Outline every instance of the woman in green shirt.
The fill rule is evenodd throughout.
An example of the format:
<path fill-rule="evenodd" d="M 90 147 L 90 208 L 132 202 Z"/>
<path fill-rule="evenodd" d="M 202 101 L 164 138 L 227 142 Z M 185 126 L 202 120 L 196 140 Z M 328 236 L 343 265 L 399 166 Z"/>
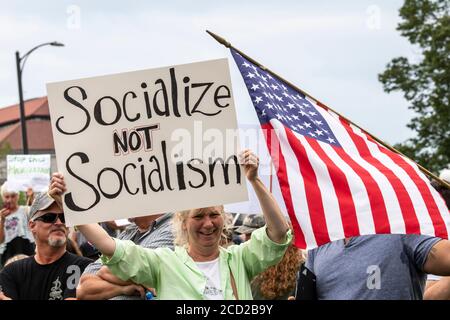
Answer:
<path fill-rule="evenodd" d="M 174 251 L 167 248 L 145 249 L 129 241 L 122 241 L 109 237 L 103 229 L 96 224 L 83 225 L 78 227 L 87 239 L 103 254 L 102 261 L 109 269 L 112 274 L 123 281 L 130 281 L 148 287 L 155 288 L 159 299 L 252 299 L 250 281 L 258 274 L 280 261 L 292 239 L 292 236 L 287 223 L 273 196 L 267 189 L 257 175 L 259 160 L 250 150 L 245 150 L 240 156 L 246 176 L 256 193 L 266 221 L 266 226 L 255 231 L 250 240 L 240 245 L 232 245 L 226 249 L 218 246 L 224 229 L 224 211 L 222 206 L 187 210 L 177 213 L 174 222 L 176 229 L 176 246 Z M 53 174 L 49 194 L 60 202 L 60 195 L 65 191 L 65 185 L 61 174 Z M 103 270 L 99 275 L 111 281 L 111 275 Z"/>

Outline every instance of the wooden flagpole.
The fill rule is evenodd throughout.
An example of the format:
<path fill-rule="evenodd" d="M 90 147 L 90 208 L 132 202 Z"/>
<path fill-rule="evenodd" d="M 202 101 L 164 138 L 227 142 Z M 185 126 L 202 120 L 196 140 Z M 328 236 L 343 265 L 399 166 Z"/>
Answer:
<path fill-rule="evenodd" d="M 326 108 L 334 113 L 349 123 L 353 125 L 366 133 L 372 137 L 376 141 L 388 149 L 409 159 L 408 157 L 388 144 L 378 138 L 352 121 L 342 115 L 331 108 L 320 102 L 320 101 L 277 74 L 259 63 L 238 49 L 231 45 L 228 41 L 221 37 L 208 30 L 205 31 L 221 44 L 228 48 L 232 48 L 242 56 L 263 70 L 266 71 L 277 78 L 303 94 L 314 101 L 319 102 Z M 416 164 L 423 173 L 436 180 L 443 185 L 450 189 L 450 184 L 440 178 L 419 164 L 417 162 Z M 416 162 L 411 159 L 411 161 Z"/>

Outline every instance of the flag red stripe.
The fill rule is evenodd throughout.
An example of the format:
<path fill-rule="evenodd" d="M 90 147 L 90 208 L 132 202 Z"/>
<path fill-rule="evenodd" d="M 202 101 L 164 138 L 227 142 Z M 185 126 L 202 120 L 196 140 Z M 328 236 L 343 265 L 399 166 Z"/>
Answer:
<path fill-rule="evenodd" d="M 307 246 L 305 238 L 303 232 L 300 227 L 296 217 L 291 195 L 289 181 L 288 181 L 286 165 L 284 157 L 279 148 L 280 144 L 272 126 L 268 123 L 261 125 L 262 129 L 267 132 L 266 139 L 266 143 L 274 164 L 279 164 L 276 167 L 277 176 L 279 180 L 281 191 L 292 226 L 294 230 L 295 240 L 294 245 L 300 248 L 306 248 Z M 272 142 L 275 142 L 279 149 L 275 152 L 270 152 L 273 150 Z"/>
<path fill-rule="evenodd" d="M 362 157 L 369 163 L 373 165 L 382 174 L 387 178 L 394 191 L 399 204 L 405 225 L 406 234 L 420 234 L 420 225 L 411 199 L 405 187 L 399 178 L 395 174 L 393 171 L 380 162 L 380 160 L 374 157 L 371 153 L 366 143 L 362 137 L 354 133 L 349 125 L 348 126 L 344 121 L 343 124 L 353 142 L 357 148 L 360 155 Z"/>
<path fill-rule="evenodd" d="M 353 199 L 346 175 L 343 172 L 324 151 L 315 139 L 306 138 L 311 147 L 325 164 L 331 179 L 336 195 L 338 202 L 345 236 L 348 237 L 360 235 L 355 205 Z M 326 196 L 332 196 L 331 194 Z"/>
<path fill-rule="evenodd" d="M 306 150 L 290 129 L 285 127 L 285 131 L 287 136 L 288 141 L 297 159 L 302 177 L 303 177 L 305 190 L 308 206 L 308 210 L 310 215 L 313 232 L 317 243 L 319 245 L 330 242 L 330 241 L 323 204 L 322 194 L 318 186 L 316 175 L 307 155 Z"/>
<path fill-rule="evenodd" d="M 429 189 L 426 184 L 426 182 L 422 180 L 418 174 L 404 158 L 398 154 L 390 151 L 384 148 L 385 147 L 378 146 L 379 150 L 388 156 L 399 166 L 405 170 L 405 171 L 417 186 L 425 204 L 427 208 L 430 217 L 432 221 L 435 232 L 436 237 L 439 237 L 447 239 L 448 237 L 448 233 L 446 228 L 445 223 L 442 217 L 435 201 Z M 367 136 L 369 140 L 373 141 L 371 137 Z"/>
<path fill-rule="evenodd" d="M 362 167 L 351 158 L 343 149 L 339 148 L 334 148 L 337 153 L 353 170 L 362 180 L 367 192 L 370 205 L 374 222 L 375 230 L 376 233 L 390 233 L 390 226 L 385 205 L 383 196 L 377 183 L 372 177 L 367 170 Z"/>

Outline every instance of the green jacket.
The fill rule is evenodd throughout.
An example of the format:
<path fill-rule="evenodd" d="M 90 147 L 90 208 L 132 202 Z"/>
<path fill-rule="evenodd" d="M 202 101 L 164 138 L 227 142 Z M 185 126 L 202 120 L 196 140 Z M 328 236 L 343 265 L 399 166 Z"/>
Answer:
<path fill-rule="evenodd" d="M 115 239 L 116 243 L 116 249 L 113 256 L 109 259 L 105 255 L 101 257 L 103 264 L 108 266 L 111 272 L 123 280 L 131 280 L 136 283 L 156 289 L 158 299 L 182 300 L 183 299 L 202 300 L 206 283 L 206 279 L 184 247 L 175 247 L 175 252 L 167 248 L 147 249 L 137 245 L 132 242 Z M 231 270 L 235 279 L 239 299 L 251 300 L 252 296 L 250 282 L 254 276 L 280 261 L 292 239 L 291 231 L 288 231 L 285 243 L 278 244 L 270 240 L 266 233 L 266 226 L 253 232 L 250 240 L 240 245 L 233 245 L 227 248 L 221 248 L 219 257 L 221 282 L 224 298 L 228 300 L 235 299 L 231 284 L 229 268 Z"/>

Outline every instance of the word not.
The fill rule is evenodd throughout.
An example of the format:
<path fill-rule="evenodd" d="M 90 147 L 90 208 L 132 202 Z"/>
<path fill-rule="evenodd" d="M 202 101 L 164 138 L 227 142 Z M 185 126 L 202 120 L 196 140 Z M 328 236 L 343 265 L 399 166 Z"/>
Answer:
<path fill-rule="evenodd" d="M 115 130 L 113 134 L 113 138 L 114 154 L 117 155 L 124 154 L 128 154 L 129 150 L 136 152 L 140 150 L 144 147 L 144 150 L 147 151 L 152 150 L 152 131 L 159 129 L 159 124 L 155 124 L 157 125 L 153 125 L 128 129 L 122 129 L 121 135 Z"/>
<path fill-rule="evenodd" d="M 170 89 L 168 89 L 164 80 L 160 78 L 155 81 L 155 85 L 152 102 L 150 96 L 151 91 L 147 90 L 148 86 L 146 82 L 142 82 L 140 86 L 143 90 L 139 95 L 132 91 L 127 91 L 119 100 L 111 96 L 104 96 L 98 99 L 93 106 L 87 107 L 80 102 L 80 97 L 83 101 L 88 99 L 88 94 L 84 88 L 80 86 L 72 86 L 65 89 L 63 95 L 65 100 L 75 107 L 80 109 L 84 114 L 84 121 L 80 121 L 80 128 L 74 131 L 69 131 L 63 128 L 62 123 L 64 116 L 60 116 L 56 122 L 56 127 L 59 132 L 66 135 L 75 135 L 80 133 L 87 129 L 91 122 L 91 115 L 89 110 L 93 110 L 93 117 L 98 124 L 104 126 L 110 126 L 116 124 L 123 116 L 130 122 L 134 122 L 140 119 L 142 115 L 140 112 L 131 113 L 128 109 L 128 103 L 133 99 L 138 99 L 138 106 L 145 105 L 145 115 L 149 120 L 155 115 L 162 117 L 181 117 L 182 115 L 191 116 L 196 113 L 208 116 L 215 116 L 230 105 L 230 102 L 221 100 L 231 98 L 231 90 L 225 85 L 218 85 L 213 92 L 213 104 L 219 109 L 215 111 L 199 108 L 207 92 L 214 86 L 215 82 L 195 83 L 189 84 L 191 79 L 187 76 L 183 77 L 184 87 L 184 108 L 179 108 L 178 101 L 178 85 L 175 72 L 175 68 L 170 68 Z M 194 95 L 193 92 L 197 93 L 197 98 L 192 105 L 190 101 Z M 206 106 L 211 108 L 212 103 L 202 103 L 202 107 Z M 105 114 L 114 119 L 105 119 Z M 109 111 L 104 112 L 104 108 Z"/>

